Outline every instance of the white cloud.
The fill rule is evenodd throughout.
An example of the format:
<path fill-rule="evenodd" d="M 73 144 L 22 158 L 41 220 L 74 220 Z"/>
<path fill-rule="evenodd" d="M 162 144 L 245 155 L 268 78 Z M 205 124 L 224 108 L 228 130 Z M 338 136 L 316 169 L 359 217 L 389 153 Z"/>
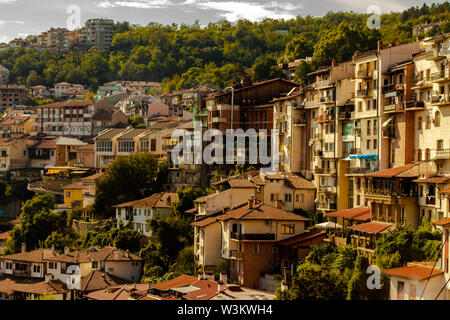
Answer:
<path fill-rule="evenodd" d="M 7 4 L 16 2 L 18 0 L 0 0 L 0 4 Z"/>
<path fill-rule="evenodd" d="M 108 0 L 97 3 L 97 7 L 104 8 L 115 8 L 124 7 L 142 9 L 161 8 L 165 8 L 172 4 L 171 0 L 145 0 L 123 1 L 111 1 Z"/>
<path fill-rule="evenodd" d="M 246 2 L 228 1 L 216 2 L 210 1 L 208 2 L 200 2 L 196 4 L 198 8 L 206 10 L 209 9 L 220 11 L 222 12 L 220 16 L 230 21 L 236 21 L 240 19 L 247 19 L 253 21 L 261 20 L 265 18 L 282 19 L 288 19 L 295 18 L 299 13 L 300 9 L 302 9 L 302 5 L 297 5 L 290 2 L 272 2 L 264 4 L 252 2 Z"/>
<path fill-rule="evenodd" d="M 0 26 L 3 26 L 9 24 L 22 24 L 22 25 L 26 23 L 23 21 L 14 21 L 0 20 Z"/>

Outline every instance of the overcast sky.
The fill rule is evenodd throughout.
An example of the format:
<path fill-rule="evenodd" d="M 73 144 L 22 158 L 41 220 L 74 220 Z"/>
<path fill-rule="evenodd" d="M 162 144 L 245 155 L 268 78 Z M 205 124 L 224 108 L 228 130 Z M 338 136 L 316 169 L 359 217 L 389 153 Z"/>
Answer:
<path fill-rule="evenodd" d="M 111 18 L 117 21 L 128 21 L 133 24 L 146 25 L 150 22 L 158 22 L 163 24 L 182 23 L 191 24 L 198 19 L 202 25 L 224 18 L 233 21 L 244 18 L 254 21 L 265 17 L 276 18 L 292 18 L 298 15 L 322 16 L 329 11 L 353 11 L 366 13 L 369 6 L 378 6 L 382 12 L 399 11 L 414 5 L 421 5 L 425 2 L 429 4 L 435 2 L 444 2 L 444 0 L 324 0 L 278 0 L 274 1 L 254 0 L 237 1 L 233 0 L 0 0 L 0 43 L 19 37 L 24 37 L 29 34 L 38 34 L 52 27 L 67 27 L 71 28 L 70 19 L 71 14 L 66 12 L 71 5 L 76 5 L 80 8 L 82 25 L 86 19 L 97 17 Z"/>

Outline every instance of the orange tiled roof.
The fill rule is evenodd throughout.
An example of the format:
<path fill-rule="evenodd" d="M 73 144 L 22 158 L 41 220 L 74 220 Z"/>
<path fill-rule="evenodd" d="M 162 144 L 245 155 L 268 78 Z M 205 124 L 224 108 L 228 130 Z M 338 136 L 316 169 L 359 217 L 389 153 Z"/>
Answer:
<path fill-rule="evenodd" d="M 450 225 L 450 218 L 446 218 L 438 221 L 433 222 L 433 224 L 441 226 L 445 226 Z"/>
<path fill-rule="evenodd" d="M 409 164 L 404 166 L 393 168 L 391 168 L 375 172 L 370 173 L 365 175 L 367 177 L 374 177 L 387 178 L 391 178 L 396 176 L 402 173 L 415 167 L 417 165 L 415 164 Z"/>
<path fill-rule="evenodd" d="M 32 251 L 14 254 L 0 257 L 0 259 L 5 260 L 27 261 L 28 262 L 42 262 L 48 259 L 57 255 L 56 253 L 52 253 L 52 249 L 44 249 L 40 248 Z"/>
<path fill-rule="evenodd" d="M 184 286 L 192 284 L 198 281 L 198 278 L 192 276 L 186 275 L 182 275 L 178 277 L 168 281 L 156 284 L 150 285 L 155 289 L 163 291 L 170 290 L 171 288 L 175 288 Z"/>
<path fill-rule="evenodd" d="M 393 226 L 393 224 L 384 223 L 372 221 L 370 222 L 364 223 L 351 226 L 347 227 L 350 229 L 367 233 L 373 234 L 377 234 L 382 232 Z"/>
<path fill-rule="evenodd" d="M 370 208 L 360 207 L 356 207 L 358 208 L 352 208 L 338 211 L 329 213 L 328 212 L 327 216 L 334 217 L 341 217 L 347 219 L 351 219 L 363 221 L 368 220 L 370 220 Z"/>
<path fill-rule="evenodd" d="M 213 223 L 217 221 L 218 220 L 214 217 L 208 217 L 210 218 L 203 219 L 199 221 L 197 221 L 191 224 L 194 226 L 200 227 L 204 227 Z"/>
<path fill-rule="evenodd" d="M 166 202 L 173 203 L 178 202 L 178 194 L 176 193 L 164 192 L 152 195 L 149 197 L 142 199 L 121 204 L 112 207 L 118 208 L 131 207 L 145 207 L 152 208 L 156 207 L 161 208 L 170 208 L 170 205 Z"/>
<path fill-rule="evenodd" d="M 0 281 L 0 292 L 10 295 L 16 292 L 37 294 L 41 295 L 46 294 L 57 294 L 64 293 L 68 292 L 66 285 L 59 280 L 50 280 L 46 282 L 41 279 L 29 278 L 24 278 L 8 277 Z"/>
<path fill-rule="evenodd" d="M 422 280 L 426 279 L 431 276 L 432 277 L 439 275 L 444 272 L 438 269 L 433 269 L 429 267 L 416 265 L 411 266 L 406 266 L 397 268 L 382 270 L 383 273 L 388 275 L 400 277 L 415 280 Z"/>
<path fill-rule="evenodd" d="M 301 246 L 302 243 L 308 240 L 310 240 L 317 237 L 325 237 L 326 233 L 322 231 L 320 231 L 314 230 L 316 231 L 305 232 L 301 234 L 293 236 L 283 240 L 278 241 L 278 244 L 285 246 Z"/>
<path fill-rule="evenodd" d="M 237 208 L 217 217 L 217 219 L 222 221 L 231 219 L 242 220 L 269 220 L 292 221 L 309 221 L 309 219 L 299 215 L 280 209 L 264 204 L 255 204 L 251 210 L 248 205 L 244 204 Z"/>

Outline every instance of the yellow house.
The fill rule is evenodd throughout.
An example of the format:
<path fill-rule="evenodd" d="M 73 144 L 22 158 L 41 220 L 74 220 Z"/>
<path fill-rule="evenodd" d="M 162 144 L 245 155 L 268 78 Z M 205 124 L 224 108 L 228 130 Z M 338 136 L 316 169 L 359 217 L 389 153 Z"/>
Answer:
<path fill-rule="evenodd" d="M 68 185 L 64 187 L 63 186 L 64 196 L 64 205 L 73 207 L 75 205 L 80 205 L 80 207 L 83 203 L 83 193 L 82 195 L 83 183 L 80 181 Z"/>

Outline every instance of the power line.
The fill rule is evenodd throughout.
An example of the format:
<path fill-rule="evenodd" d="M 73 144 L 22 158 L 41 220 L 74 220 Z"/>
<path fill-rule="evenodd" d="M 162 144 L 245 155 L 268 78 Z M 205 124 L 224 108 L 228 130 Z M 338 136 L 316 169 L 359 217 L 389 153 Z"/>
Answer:
<path fill-rule="evenodd" d="M 433 271 L 435 268 L 438 260 L 436 260 L 433 266 L 427 279 L 427 281 L 423 289 L 422 293 L 420 297 L 420 299 L 422 299 L 424 292 L 432 275 Z M 448 237 L 446 237 L 443 243 L 440 248 L 440 252 L 441 254 L 444 247 L 447 241 Z"/>

